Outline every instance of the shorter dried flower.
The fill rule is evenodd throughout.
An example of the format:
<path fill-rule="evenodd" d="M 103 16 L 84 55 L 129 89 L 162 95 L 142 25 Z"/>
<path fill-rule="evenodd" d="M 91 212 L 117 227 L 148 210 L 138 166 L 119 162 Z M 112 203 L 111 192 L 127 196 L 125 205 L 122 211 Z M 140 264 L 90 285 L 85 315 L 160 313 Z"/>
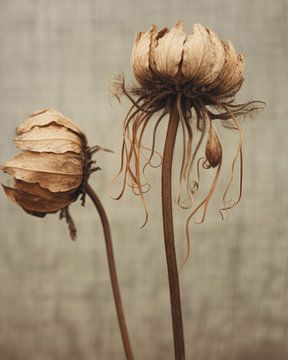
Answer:
<path fill-rule="evenodd" d="M 16 129 L 15 145 L 24 151 L 3 164 L 0 169 L 14 177 L 14 187 L 2 185 L 8 198 L 20 205 L 26 212 L 34 216 L 43 217 L 47 214 L 60 211 L 60 218 L 66 218 L 72 239 L 76 238 L 76 229 L 68 209 L 70 204 L 78 199 L 78 195 L 82 195 L 83 205 L 85 198 L 85 186 L 90 173 L 98 169 L 97 167 L 92 168 L 93 161 L 91 160 L 92 154 L 101 148 L 97 147 L 89 148 L 84 134 L 73 121 L 57 111 L 49 109 L 35 112 Z"/>

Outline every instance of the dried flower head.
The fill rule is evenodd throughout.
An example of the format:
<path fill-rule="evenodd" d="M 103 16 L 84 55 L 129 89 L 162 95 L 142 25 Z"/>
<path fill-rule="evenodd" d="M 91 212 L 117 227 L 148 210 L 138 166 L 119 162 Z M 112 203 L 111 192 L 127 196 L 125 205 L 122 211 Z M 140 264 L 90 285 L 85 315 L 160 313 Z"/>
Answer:
<path fill-rule="evenodd" d="M 10 187 L 3 185 L 6 195 L 24 209 L 29 214 L 42 217 L 49 213 L 60 211 L 60 218 L 65 217 L 69 225 L 71 237 L 74 239 L 76 235 L 76 229 L 68 209 L 69 205 L 77 199 L 81 193 L 83 204 L 85 199 L 85 185 L 91 172 L 99 168 L 92 167 L 93 162 L 91 158 L 93 153 L 101 148 L 97 147 L 89 148 L 86 137 L 74 122 L 55 110 L 43 110 L 34 113 L 16 129 L 15 145 L 24 151 L 5 163 L 0 167 L 3 171 L 14 177 L 14 186 Z"/>
<path fill-rule="evenodd" d="M 145 33 L 139 32 L 136 37 L 132 54 L 132 65 L 134 74 L 136 79 L 141 86 L 148 89 L 155 90 L 155 86 L 180 87 L 187 85 L 194 88 L 210 90 L 214 89 L 214 93 L 218 93 L 224 95 L 237 92 L 243 81 L 244 58 L 242 54 L 238 55 L 235 51 L 231 42 L 227 41 L 222 42 L 213 31 L 198 24 L 193 25 L 192 34 L 186 35 L 183 28 L 183 22 L 179 21 L 170 31 L 166 28 L 158 32 L 156 27 L 152 26 L 151 30 Z"/>
<path fill-rule="evenodd" d="M 170 31 L 166 28 L 158 32 L 156 26 L 152 26 L 151 30 L 147 32 L 140 32 L 136 36 L 132 53 L 132 68 L 138 84 L 130 88 L 126 88 L 123 77 L 116 78 L 115 83 L 118 96 L 123 94 L 131 100 L 132 104 L 124 123 L 124 134 L 122 150 L 122 161 L 119 175 L 123 172 L 124 178 L 122 190 L 118 198 L 122 196 L 127 183 L 136 194 L 140 195 L 145 207 L 144 194 L 149 188 L 149 184 L 142 181 L 146 165 L 152 165 L 151 160 L 156 153 L 155 146 L 157 129 L 167 114 L 176 110 L 183 135 L 183 157 L 180 174 L 180 193 L 178 197 L 178 204 L 185 208 L 193 208 L 186 225 L 187 238 L 190 219 L 199 211 L 203 210 L 200 222 L 204 221 L 208 204 L 213 194 L 219 177 L 223 154 L 221 142 L 216 130 L 217 123 L 221 123 L 225 127 L 237 131 L 239 135 L 239 140 L 232 164 L 232 173 L 223 197 L 223 211 L 231 208 L 239 202 L 242 192 L 243 155 L 242 154 L 243 140 L 239 117 L 248 114 L 259 107 L 262 102 L 249 102 L 242 104 L 235 104 L 235 96 L 243 82 L 244 56 L 236 52 L 231 42 L 220 40 L 213 31 L 198 24 L 193 25 L 191 34 L 185 34 L 183 22 L 179 21 Z M 200 186 L 199 180 L 201 169 L 214 169 L 215 175 L 207 195 L 201 200 L 196 202 L 195 195 Z M 226 197 L 232 182 L 238 158 L 240 166 L 239 174 L 240 178 L 240 189 L 238 198 L 234 201 L 227 201 Z M 148 147 L 142 144 L 145 131 L 156 113 L 160 114 L 154 124 L 152 145 Z M 141 154 L 144 155 L 149 148 L 151 153 L 142 165 Z M 146 216 L 147 221 L 147 211 L 145 206 Z"/>

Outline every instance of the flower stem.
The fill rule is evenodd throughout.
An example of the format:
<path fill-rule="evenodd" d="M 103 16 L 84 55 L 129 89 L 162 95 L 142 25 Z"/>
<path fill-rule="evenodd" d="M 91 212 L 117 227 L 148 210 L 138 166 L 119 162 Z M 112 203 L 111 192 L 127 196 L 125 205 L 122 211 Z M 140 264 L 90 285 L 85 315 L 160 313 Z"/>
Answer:
<path fill-rule="evenodd" d="M 106 213 L 102 204 L 100 200 L 92 188 L 88 183 L 86 186 L 86 192 L 89 196 L 94 204 L 99 214 L 101 221 L 103 229 L 105 240 L 109 270 L 115 305 L 123 344 L 127 360 L 134 360 L 128 332 L 126 324 L 124 312 L 121 297 L 120 290 L 118 282 L 115 262 L 113 250 L 112 240 L 109 222 Z"/>
<path fill-rule="evenodd" d="M 179 121 L 179 115 L 177 111 L 176 104 L 171 109 L 164 150 L 162 168 L 162 203 L 163 223 L 166 257 L 168 273 L 172 319 L 174 343 L 175 360 L 185 360 L 184 332 L 183 331 L 180 291 L 177 263 L 175 248 L 173 222 L 172 196 L 171 189 L 172 167 L 173 155 Z"/>

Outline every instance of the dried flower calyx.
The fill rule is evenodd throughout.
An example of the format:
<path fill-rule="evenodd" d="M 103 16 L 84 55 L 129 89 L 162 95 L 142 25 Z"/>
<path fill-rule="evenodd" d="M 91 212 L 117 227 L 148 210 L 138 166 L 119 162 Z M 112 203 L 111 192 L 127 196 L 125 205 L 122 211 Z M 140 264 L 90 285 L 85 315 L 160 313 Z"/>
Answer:
<path fill-rule="evenodd" d="M 15 145 L 24 151 L 3 164 L 0 169 L 14 177 L 14 187 L 3 185 L 6 195 L 20 206 L 28 213 L 36 216 L 43 217 L 48 213 L 54 213 L 60 210 L 60 218 L 65 217 L 70 229 L 71 238 L 75 239 L 76 229 L 67 207 L 81 195 L 83 203 L 85 199 L 85 185 L 91 172 L 96 171 L 98 167 L 93 167 L 92 154 L 101 148 L 97 147 L 89 148 L 86 137 L 74 122 L 56 110 L 43 110 L 34 113 L 16 129 Z"/>
<path fill-rule="evenodd" d="M 122 151 L 122 160 L 119 175 L 123 173 L 124 177 L 123 186 L 119 198 L 123 193 L 127 183 L 137 195 L 141 197 L 144 204 L 144 194 L 150 185 L 143 181 L 145 177 L 144 171 L 147 165 L 152 165 L 153 155 L 158 154 L 155 150 L 156 137 L 159 125 L 167 115 L 176 109 L 183 136 L 183 156 L 180 174 L 180 193 L 178 197 L 179 206 L 193 208 L 192 216 L 202 208 L 203 212 L 201 222 L 204 220 L 208 203 L 215 189 L 221 167 L 223 154 L 220 138 L 217 134 L 216 128 L 220 122 L 225 128 L 238 130 L 239 140 L 232 164 L 232 174 L 223 197 L 223 210 L 229 209 L 239 202 L 242 192 L 242 166 L 243 158 L 242 154 L 243 140 L 239 117 L 261 108 L 264 103 L 253 101 L 241 104 L 235 104 L 235 96 L 244 81 L 243 73 L 244 69 L 244 56 L 237 53 L 230 41 L 223 41 L 211 30 L 199 24 L 193 25 L 191 34 L 185 34 L 183 21 L 179 21 L 170 31 L 166 28 L 158 32 L 157 27 L 153 25 L 149 32 L 137 32 L 132 53 L 131 63 L 134 75 L 138 84 L 128 88 L 125 85 L 123 77 L 115 80 L 116 96 L 123 94 L 133 102 L 124 122 L 124 135 Z M 195 201 L 195 194 L 200 186 L 200 169 L 215 169 L 215 176 L 208 194 L 198 205 Z M 235 201 L 227 201 L 226 198 L 233 179 L 237 161 L 240 165 L 240 185 L 239 198 Z M 144 133 L 152 122 L 153 139 L 151 146 L 143 145 Z M 158 118 L 153 124 L 152 117 L 158 112 Z M 151 150 L 147 158 L 147 149 Z M 142 163 L 143 158 L 147 160 Z"/>

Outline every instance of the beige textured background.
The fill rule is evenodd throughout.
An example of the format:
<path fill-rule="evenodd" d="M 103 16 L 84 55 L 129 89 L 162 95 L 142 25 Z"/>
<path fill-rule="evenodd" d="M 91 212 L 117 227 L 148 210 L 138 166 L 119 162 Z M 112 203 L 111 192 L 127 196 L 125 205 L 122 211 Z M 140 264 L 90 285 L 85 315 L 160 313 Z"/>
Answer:
<path fill-rule="evenodd" d="M 268 103 L 266 111 L 245 124 L 245 191 L 242 202 L 222 223 L 217 210 L 220 205 L 220 192 L 211 205 L 206 222 L 203 226 L 192 226 L 192 250 L 189 262 L 181 274 L 188 360 L 284 360 L 288 358 L 288 239 L 287 235 L 288 197 L 287 193 L 288 71 L 288 4 L 286 0 L 271 1 L 267 0 L 157 0 L 136 1 L 120 0 L 0 0 L 0 162 L 17 153 L 12 141 L 15 127 L 33 110 L 52 107 L 75 119 L 87 134 L 90 142 L 114 149 L 118 154 L 99 154 L 96 159 L 103 170 L 93 177 L 92 183 L 104 203 L 112 222 L 116 254 L 124 301 L 136 359 L 172 360 L 171 335 L 167 284 L 162 235 L 159 190 L 159 169 L 148 172 L 153 187 L 147 198 L 151 216 L 148 225 L 140 232 L 143 216 L 141 204 L 128 193 L 119 203 L 111 200 L 107 193 L 109 183 L 118 166 L 122 119 L 129 103 L 110 102 L 108 94 L 108 81 L 112 74 L 122 70 L 131 79 L 129 61 L 135 31 L 149 29 L 151 23 L 171 26 L 180 18 L 184 18 L 188 32 L 194 21 L 213 28 L 221 37 L 232 39 L 237 49 L 247 54 L 246 77 L 239 99 L 261 99 Z M 101 228 L 95 211 L 88 200 L 85 210 L 77 203 L 71 209 L 78 226 L 78 242 L 72 243 L 69 239 L 66 227 L 55 215 L 42 220 L 26 215 L 21 209 L 7 201 L 0 191 L 0 360 L 114 360 L 124 359 L 111 294 Z M 183 230 L 186 214 L 175 208 L 178 255 L 182 257 L 185 249 Z M 223 177 L 218 190 L 223 190 L 227 178 Z M 228 142 L 225 147 L 232 152 L 233 144 Z"/>

